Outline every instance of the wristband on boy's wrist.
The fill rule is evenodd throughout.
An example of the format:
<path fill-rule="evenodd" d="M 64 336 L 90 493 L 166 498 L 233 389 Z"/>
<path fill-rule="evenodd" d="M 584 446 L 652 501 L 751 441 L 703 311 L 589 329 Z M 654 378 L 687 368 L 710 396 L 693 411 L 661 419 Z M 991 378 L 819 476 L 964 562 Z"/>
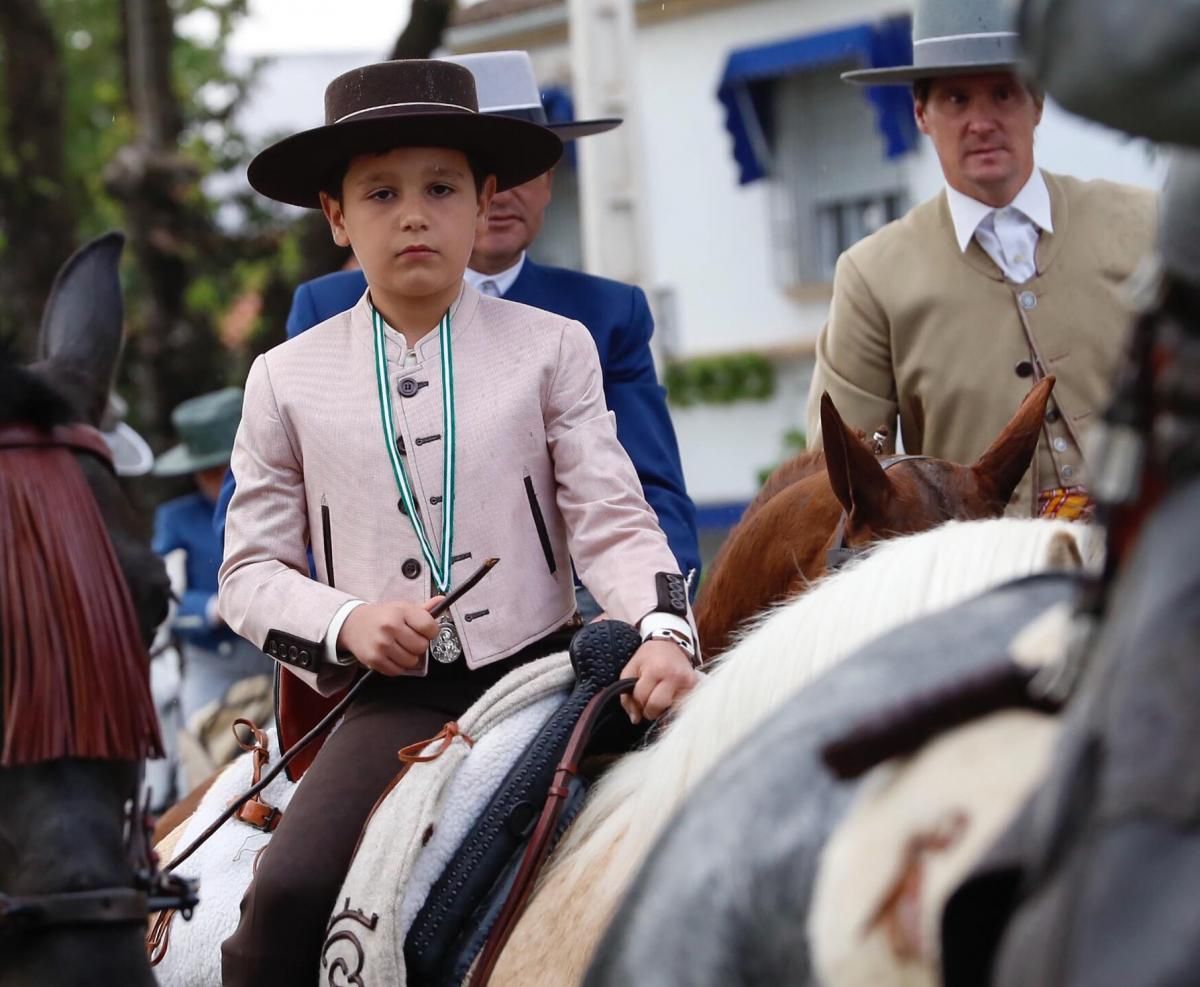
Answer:
<path fill-rule="evenodd" d="M 671 642 L 680 648 L 684 653 L 693 667 L 699 667 L 699 661 L 694 643 L 689 635 L 684 635 L 673 628 L 665 627 L 659 627 L 645 632 L 642 643 L 653 640 L 662 640 Z"/>

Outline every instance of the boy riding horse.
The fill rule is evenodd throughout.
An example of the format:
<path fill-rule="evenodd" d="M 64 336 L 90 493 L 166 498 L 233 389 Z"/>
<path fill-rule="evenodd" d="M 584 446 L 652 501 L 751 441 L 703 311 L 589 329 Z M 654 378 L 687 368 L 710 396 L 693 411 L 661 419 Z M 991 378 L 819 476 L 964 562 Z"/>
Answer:
<path fill-rule="evenodd" d="M 468 69 L 440 61 L 402 61 L 370 65 L 336 78 L 326 91 L 326 125 L 291 136 L 262 152 L 249 166 L 250 184 L 272 199 L 323 211 L 337 243 L 354 248 L 368 287 L 356 306 L 258 358 L 251 370 L 232 465 L 239 485 L 229 508 L 219 608 L 229 625 L 283 662 L 285 688 L 302 681 L 326 697 L 349 685 L 363 666 L 381 673 L 358 696 L 305 775 L 243 902 L 240 926 L 222 948 L 225 984 L 314 984 L 324 929 L 366 816 L 398 769 L 396 751 L 437 732 L 512 668 L 565 647 L 577 622 L 570 559 L 609 615 L 639 626 L 644 641 L 622 674 L 639 679 L 629 707 L 633 719 L 659 717 L 694 683 L 695 646 L 684 581 L 605 408 L 596 348 L 584 326 L 523 305 L 483 296 L 462 279 L 493 194 L 546 172 L 562 154 L 560 138 L 534 123 L 478 113 L 474 80 Z M 428 613 L 442 595 L 491 555 L 502 559 L 500 570 L 452 607 L 440 623 Z M 312 543 L 318 578 L 309 579 L 306 545 Z"/>

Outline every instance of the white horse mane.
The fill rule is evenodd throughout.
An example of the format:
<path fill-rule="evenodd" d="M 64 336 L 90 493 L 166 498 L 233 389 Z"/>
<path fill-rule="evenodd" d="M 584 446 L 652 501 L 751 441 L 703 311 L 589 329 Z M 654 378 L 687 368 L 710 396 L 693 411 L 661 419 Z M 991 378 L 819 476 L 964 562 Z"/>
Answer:
<path fill-rule="evenodd" d="M 621 840 L 619 859 L 606 861 L 610 878 L 624 881 L 612 871 L 634 872 L 662 828 L 692 788 L 725 753 L 746 739 L 752 728 L 808 682 L 861 645 L 916 618 L 954 604 L 1011 579 L 1047 570 L 1098 566 L 1103 540 L 1089 526 L 1056 521 L 1000 519 L 949 523 L 925 533 L 885 541 L 841 571 L 822 580 L 803 596 L 768 611 L 720 658 L 677 711 L 674 719 L 653 744 L 622 759 L 599 781 L 543 878 L 543 884 L 571 880 L 591 869 L 594 854 L 607 854 L 613 841 Z"/>

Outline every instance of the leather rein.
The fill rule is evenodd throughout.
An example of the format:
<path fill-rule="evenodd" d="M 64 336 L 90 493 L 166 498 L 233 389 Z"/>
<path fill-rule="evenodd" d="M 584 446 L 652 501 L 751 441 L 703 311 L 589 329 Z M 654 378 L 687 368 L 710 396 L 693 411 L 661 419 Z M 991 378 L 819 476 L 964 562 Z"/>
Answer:
<path fill-rule="evenodd" d="M 10 895 L 0 890 L 0 938 L 58 927 L 145 924 L 148 914 L 168 907 L 180 910 L 187 919 L 198 901 L 195 882 L 162 872 L 151 846 L 152 822 L 147 802 L 139 802 L 136 793 L 141 788 L 142 770 L 139 766 L 135 795 L 127 801 L 125 825 L 126 855 L 133 874 L 130 886 L 30 895 Z M 76 423 L 45 430 L 26 424 L 0 425 L 0 450 L 38 448 L 68 450 L 76 454 L 90 455 L 113 471 L 112 454 L 98 429 L 89 425 Z"/>
<path fill-rule="evenodd" d="M 865 551 L 868 545 L 854 546 L 847 546 L 845 542 L 848 513 L 843 509 L 833 535 L 833 541 L 826 554 L 826 571 L 834 572 Z M 879 461 L 881 467 L 885 472 L 900 463 L 932 459 L 932 457 L 921 455 L 896 454 L 885 458 Z M 877 432 L 875 436 L 875 454 L 879 455 L 882 450 L 883 435 Z"/>

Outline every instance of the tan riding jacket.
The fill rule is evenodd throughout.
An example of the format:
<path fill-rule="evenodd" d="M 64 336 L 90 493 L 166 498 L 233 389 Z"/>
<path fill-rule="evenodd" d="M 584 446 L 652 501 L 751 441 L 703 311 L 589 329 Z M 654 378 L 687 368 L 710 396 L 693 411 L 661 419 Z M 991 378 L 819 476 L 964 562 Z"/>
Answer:
<path fill-rule="evenodd" d="M 489 556 L 501 563 L 451 609 L 470 668 L 505 658 L 564 624 L 576 611 L 571 561 L 607 613 L 635 625 L 658 604 L 654 573 L 679 571 L 605 406 L 599 361 L 592 338 L 582 325 L 531 307 L 488 297 L 466 285 L 451 318 L 457 437 L 452 583 L 462 582 Z M 231 628 L 262 647 L 271 629 L 320 643 L 335 612 L 350 599 L 424 602 L 435 590 L 408 517 L 397 508 L 400 497 L 384 445 L 375 375 L 370 308 L 365 296 L 356 306 L 257 358 L 248 376 L 243 414 L 231 463 L 238 484 L 228 512 L 224 558 L 220 571 L 219 610 Z M 435 331 L 416 344 L 417 364 L 401 364 L 402 337 L 388 330 L 389 374 L 396 430 L 429 538 L 440 548 L 443 483 L 442 400 L 439 377 L 440 342 Z M 353 670 L 325 663 L 318 674 L 291 666 L 291 670 L 326 696 L 349 682 Z M 328 507 L 336 588 L 329 587 L 321 508 Z M 305 546 L 311 541 L 318 579 L 309 579 Z"/>
<path fill-rule="evenodd" d="M 816 366 L 808 410 L 809 445 L 820 443 L 819 397 L 827 389 L 845 422 L 869 434 L 899 417 L 905 450 L 965 464 L 973 462 L 1000 432 L 1043 371 L 1058 378 L 1034 465 L 1015 493 L 1008 513 L 1029 516 L 1036 504 L 1035 490 L 1087 483 L 1080 443 L 1088 426 L 1103 406 L 1130 322 L 1123 284 L 1151 249 L 1155 216 L 1153 192 L 1103 181 L 1090 182 L 1044 173 L 1050 195 L 1054 233 L 1042 233 L 1037 250 L 1037 275 L 1024 284 L 1011 284 L 974 238 L 965 253 L 958 248 L 945 192 L 847 250 L 837 265 L 830 319 L 818 337 Z"/>

